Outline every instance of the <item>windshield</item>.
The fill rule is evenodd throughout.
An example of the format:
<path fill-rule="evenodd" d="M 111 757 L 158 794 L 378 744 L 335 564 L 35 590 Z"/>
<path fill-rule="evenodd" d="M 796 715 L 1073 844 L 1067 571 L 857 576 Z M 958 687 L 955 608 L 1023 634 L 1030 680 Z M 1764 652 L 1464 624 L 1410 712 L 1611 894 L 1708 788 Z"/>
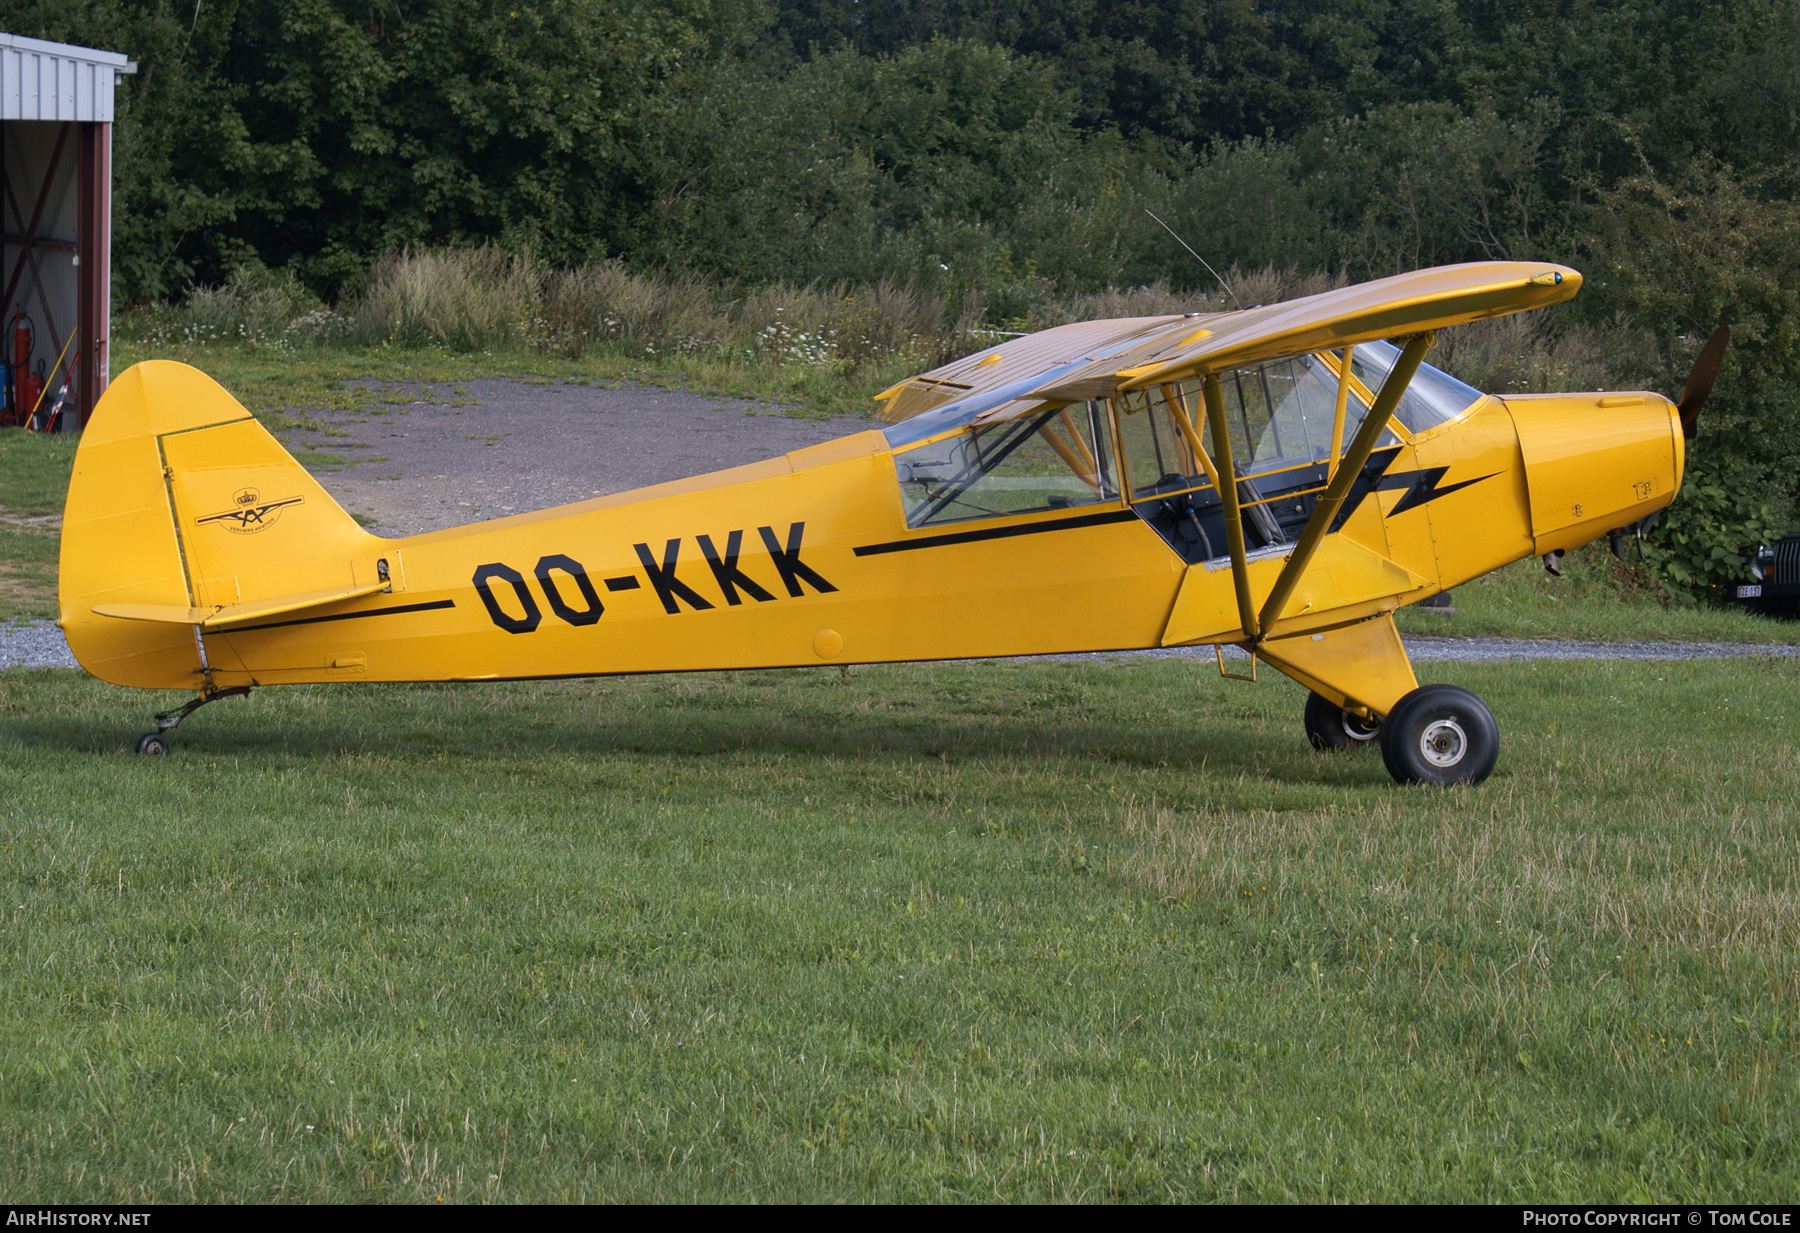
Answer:
<path fill-rule="evenodd" d="M 1427 364 L 1421 364 L 1396 409 L 1395 416 L 1407 429 L 1416 434 L 1445 423 L 1459 415 L 1483 397 L 1480 391 Z M 1400 354 L 1400 349 L 1384 340 L 1356 345 L 1351 366 L 1353 375 L 1376 395 Z"/>

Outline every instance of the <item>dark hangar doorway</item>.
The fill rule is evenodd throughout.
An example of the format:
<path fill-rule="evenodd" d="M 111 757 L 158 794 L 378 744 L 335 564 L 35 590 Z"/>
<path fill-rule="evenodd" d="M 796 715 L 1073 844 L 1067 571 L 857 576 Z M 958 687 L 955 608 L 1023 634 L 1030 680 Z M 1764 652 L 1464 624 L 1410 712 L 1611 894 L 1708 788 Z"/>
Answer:
<path fill-rule="evenodd" d="M 0 423 L 21 427 L 34 409 L 46 415 L 67 386 L 57 430 L 79 431 L 110 379 L 111 148 L 115 85 L 137 67 L 121 54 L 0 33 L 0 266 L 4 335 L 0 343 L 5 389 L 0 405 Z"/>

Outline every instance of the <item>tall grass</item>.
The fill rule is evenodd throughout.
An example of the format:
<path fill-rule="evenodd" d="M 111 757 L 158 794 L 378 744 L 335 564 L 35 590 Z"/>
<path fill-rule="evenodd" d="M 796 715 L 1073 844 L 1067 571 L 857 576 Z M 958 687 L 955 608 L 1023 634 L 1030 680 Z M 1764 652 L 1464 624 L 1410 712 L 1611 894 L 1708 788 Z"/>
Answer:
<path fill-rule="evenodd" d="M 991 343 L 979 299 L 952 305 L 940 293 L 914 291 L 892 283 L 775 285 L 743 294 L 704 280 L 637 274 L 615 260 L 569 268 L 549 266 L 530 256 L 485 245 L 477 248 L 405 251 L 378 260 L 361 292 L 329 309 L 290 278 L 245 266 L 224 286 L 191 288 L 182 303 L 137 309 L 121 322 L 122 332 L 141 344 L 289 349 L 332 347 L 434 349 L 455 353 L 530 353 L 557 358 L 698 356 L 753 364 L 800 365 L 854 375 L 871 363 L 903 362 L 924 369 Z"/>
<path fill-rule="evenodd" d="M 1478 388 L 1497 395 L 1611 388 L 1618 381 L 1608 350 L 1619 345 L 1612 333 L 1627 335 L 1635 342 L 1639 333 L 1620 323 L 1608 334 L 1582 322 L 1558 332 L 1545 313 L 1528 313 L 1474 322 L 1443 332 L 1431 362 Z"/>
<path fill-rule="evenodd" d="M 1302 274 L 1296 267 L 1228 268 L 1212 287 L 1178 293 L 1161 284 L 1058 295 L 1046 280 L 1024 316 L 995 322 L 979 294 L 955 302 L 934 290 L 916 290 L 885 281 L 872 284 L 777 284 L 747 291 L 704 280 L 635 272 L 615 259 L 566 268 L 545 264 L 529 254 L 487 246 L 392 253 L 375 263 L 362 290 L 328 308 L 290 276 L 245 266 L 222 286 L 191 288 L 182 303 L 136 309 L 121 321 L 121 333 L 142 344 L 289 350 L 356 348 L 432 349 L 457 354 L 531 354 L 559 359 L 624 358 L 657 364 L 678 356 L 777 368 L 798 366 L 851 380 L 931 368 L 990 345 L 1007 335 L 1081 320 L 1222 311 L 1303 297 L 1344 285 L 1344 274 Z M 1501 393 L 1607 386 L 1617 335 L 1584 326 L 1558 330 L 1540 313 L 1463 326 L 1446 333 L 1433 361 L 1479 387 Z"/>

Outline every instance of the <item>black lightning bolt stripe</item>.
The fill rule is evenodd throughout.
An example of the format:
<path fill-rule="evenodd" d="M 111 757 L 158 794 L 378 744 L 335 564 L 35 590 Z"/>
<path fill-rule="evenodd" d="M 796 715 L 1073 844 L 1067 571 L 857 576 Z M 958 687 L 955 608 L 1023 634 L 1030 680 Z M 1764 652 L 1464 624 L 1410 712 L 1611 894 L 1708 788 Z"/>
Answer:
<path fill-rule="evenodd" d="M 454 600 L 441 600 L 340 614 L 302 618 L 252 625 L 223 628 L 212 632 L 219 634 L 228 634 L 319 623 L 451 608 L 455 607 Z"/>
<path fill-rule="evenodd" d="M 1448 470 L 1448 465 L 1384 477 L 1379 487 L 1385 491 L 1405 486 L 1407 490 L 1401 499 L 1389 513 L 1390 517 L 1406 512 L 1436 499 L 1494 476 L 1498 472 L 1440 487 L 1439 483 Z"/>
<path fill-rule="evenodd" d="M 1400 446 L 1393 446 L 1374 451 L 1356 478 L 1328 529 L 1331 533 L 1339 531 L 1381 481 L 1386 470 L 1399 456 Z"/>
<path fill-rule="evenodd" d="M 1497 472 L 1439 487 L 1440 482 L 1450 467 L 1441 466 L 1412 471 L 1386 473 L 1387 468 L 1399 458 L 1400 447 L 1390 447 L 1373 454 L 1352 486 L 1330 528 L 1334 532 L 1340 530 L 1371 492 L 1406 489 L 1404 494 L 1387 516 L 1392 517 L 1424 505 L 1436 499 L 1501 474 Z"/>
<path fill-rule="evenodd" d="M 1097 514 L 1004 527 L 951 533 L 859 546 L 854 549 L 854 554 L 860 557 L 1043 533 L 1138 520 L 1138 515 L 1130 510 L 1116 510 Z"/>

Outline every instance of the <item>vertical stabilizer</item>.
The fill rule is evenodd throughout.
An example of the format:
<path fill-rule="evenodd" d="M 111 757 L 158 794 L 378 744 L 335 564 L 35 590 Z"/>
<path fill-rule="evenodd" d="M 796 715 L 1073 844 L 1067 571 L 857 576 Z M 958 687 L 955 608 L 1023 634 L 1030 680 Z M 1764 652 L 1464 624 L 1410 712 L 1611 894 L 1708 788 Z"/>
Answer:
<path fill-rule="evenodd" d="M 134 366 L 111 384 L 89 421 L 78 450 L 64 514 L 59 581 L 61 624 L 77 659 L 91 674 L 116 684 L 152 688 L 203 688 L 207 683 L 206 647 L 198 623 L 121 618 L 95 613 L 95 607 L 208 611 L 271 597 L 354 586 L 354 560 L 370 556 L 384 542 L 365 532 L 234 398 L 208 376 L 179 362 L 151 361 Z"/>

